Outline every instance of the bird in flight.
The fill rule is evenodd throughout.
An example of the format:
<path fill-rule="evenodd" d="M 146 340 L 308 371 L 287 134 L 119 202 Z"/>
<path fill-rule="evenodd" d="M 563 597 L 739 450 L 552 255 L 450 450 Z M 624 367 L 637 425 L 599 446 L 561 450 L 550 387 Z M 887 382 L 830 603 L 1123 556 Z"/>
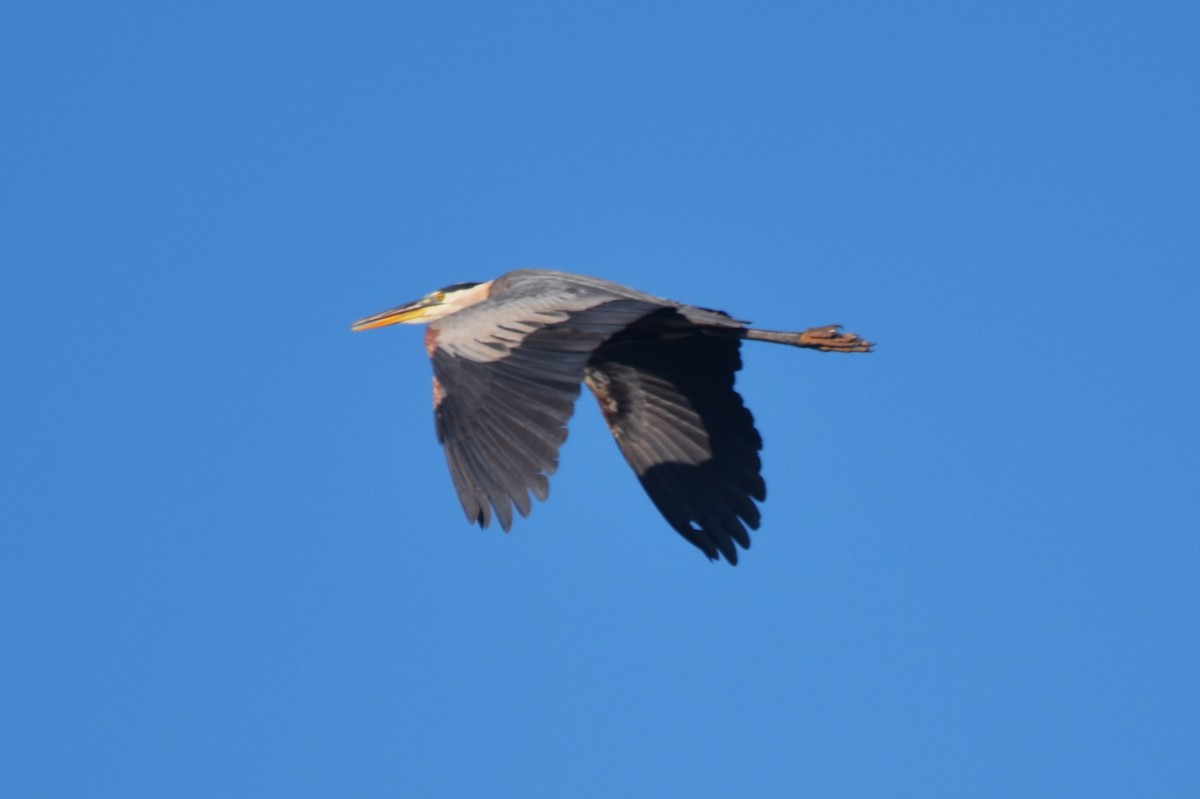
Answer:
<path fill-rule="evenodd" d="M 432 360 L 436 431 L 467 519 L 486 529 L 494 513 L 505 532 L 511 529 L 514 507 L 525 517 L 531 512 L 530 493 L 544 501 L 582 382 L 589 386 L 623 455 L 667 523 L 710 558 L 738 562 L 737 546 L 750 547 L 749 529 L 758 529 L 765 490 L 759 454 L 763 442 L 734 384 L 742 340 L 766 341 L 829 352 L 870 352 L 873 344 L 832 324 L 796 333 L 756 330 L 725 313 L 656 297 L 606 280 L 564 272 L 526 269 L 510 272 L 489 282 L 453 284 L 413 302 L 362 319 L 351 326 L 355 332 L 400 323 L 428 323 L 424 344 Z"/>

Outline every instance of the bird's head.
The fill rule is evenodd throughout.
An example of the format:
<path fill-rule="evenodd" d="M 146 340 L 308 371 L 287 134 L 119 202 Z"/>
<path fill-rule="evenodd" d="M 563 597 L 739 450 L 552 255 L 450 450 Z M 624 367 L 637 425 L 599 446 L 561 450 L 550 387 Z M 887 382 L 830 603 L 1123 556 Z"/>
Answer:
<path fill-rule="evenodd" d="M 486 298 L 491 285 L 490 281 L 486 283 L 467 282 L 455 284 L 430 293 L 416 301 L 378 313 L 355 322 L 352 326 L 352 331 L 359 331 L 402 323 L 406 324 L 427 323 L 436 320 L 480 302 Z"/>

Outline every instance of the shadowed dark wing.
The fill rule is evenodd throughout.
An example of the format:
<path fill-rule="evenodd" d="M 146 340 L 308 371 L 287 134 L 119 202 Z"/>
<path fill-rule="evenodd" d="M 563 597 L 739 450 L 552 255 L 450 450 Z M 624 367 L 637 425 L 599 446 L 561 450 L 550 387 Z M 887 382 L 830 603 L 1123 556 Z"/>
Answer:
<path fill-rule="evenodd" d="M 746 528 L 757 529 L 761 515 L 753 500 L 765 500 L 765 484 L 760 474 L 762 441 L 754 426 L 752 415 L 734 389 L 734 375 L 741 367 L 738 337 L 729 332 L 691 325 L 673 310 L 664 310 L 651 315 L 617 335 L 599 349 L 588 364 L 587 377 L 622 452 L 635 471 L 647 493 L 671 526 L 713 560 L 721 554 L 732 564 L 737 563 L 736 543 L 747 549 L 751 543 Z"/>
<path fill-rule="evenodd" d="M 572 414 L 588 358 L 601 343 L 632 322 L 659 307 L 640 301 L 618 300 L 570 313 L 564 321 L 539 327 L 521 337 L 518 345 L 504 345 L 482 326 L 478 340 L 488 349 L 455 353 L 435 346 L 432 355 L 435 377 L 436 426 L 461 504 L 469 520 L 487 527 L 493 510 L 505 531 L 511 529 L 513 504 L 523 516 L 531 511 L 530 491 L 542 501 L 548 496 L 548 476 L 557 469 L 559 448 L 567 436 L 567 423 Z M 489 355 L 491 360 L 476 360 L 479 356 Z"/>

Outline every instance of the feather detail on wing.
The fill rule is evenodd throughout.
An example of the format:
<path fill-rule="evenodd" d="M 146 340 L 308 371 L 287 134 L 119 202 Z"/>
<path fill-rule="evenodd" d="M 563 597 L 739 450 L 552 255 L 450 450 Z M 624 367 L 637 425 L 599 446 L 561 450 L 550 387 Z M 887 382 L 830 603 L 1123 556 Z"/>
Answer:
<path fill-rule="evenodd" d="M 458 495 L 468 519 L 487 528 L 494 512 L 504 530 L 512 528 L 513 506 L 524 516 L 531 511 L 530 491 L 541 501 L 548 496 L 548 477 L 557 469 L 559 449 L 565 438 L 588 358 L 605 340 L 660 306 L 641 301 L 604 298 L 592 307 L 563 311 L 540 308 L 533 302 L 510 303 L 502 310 L 486 309 L 496 318 L 506 309 L 510 320 L 503 325 L 478 313 L 472 326 L 479 332 L 468 338 L 468 316 L 454 314 L 453 348 L 444 343 L 448 331 L 435 323 L 436 338 L 432 353 L 436 385 L 436 427 Z"/>
<path fill-rule="evenodd" d="M 587 382 L 597 396 L 614 437 L 650 497 L 671 526 L 713 560 L 722 555 L 731 563 L 737 563 L 737 545 L 747 549 L 751 542 L 746 528 L 758 529 L 761 514 L 753 501 L 766 498 L 759 454 L 763 442 L 754 427 L 753 418 L 734 389 L 734 375 L 740 368 L 739 338 L 728 331 L 691 325 L 676 309 L 661 309 L 620 333 L 598 349 L 587 365 Z"/>

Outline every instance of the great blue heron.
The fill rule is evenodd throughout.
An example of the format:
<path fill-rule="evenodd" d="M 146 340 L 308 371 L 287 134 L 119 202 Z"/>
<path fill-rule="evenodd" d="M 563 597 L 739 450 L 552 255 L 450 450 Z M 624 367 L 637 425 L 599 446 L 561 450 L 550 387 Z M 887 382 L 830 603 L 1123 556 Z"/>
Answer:
<path fill-rule="evenodd" d="M 763 443 L 734 385 L 742 338 L 835 352 L 870 352 L 872 344 L 833 325 L 792 333 L 751 329 L 728 314 L 663 299 L 602 279 L 556 271 L 517 270 L 485 283 L 458 283 L 354 323 L 355 331 L 402 323 L 429 323 L 424 342 L 433 363 L 436 429 L 467 519 L 486 528 L 494 511 L 505 532 L 511 528 L 514 504 L 523 517 L 531 512 L 530 492 L 545 501 L 581 382 L 586 382 L 597 398 L 610 430 L 652 501 L 672 527 L 714 561 L 722 554 L 731 565 L 738 561 L 737 547 L 750 547 L 748 528 L 758 529 L 765 490 L 759 454 Z"/>

